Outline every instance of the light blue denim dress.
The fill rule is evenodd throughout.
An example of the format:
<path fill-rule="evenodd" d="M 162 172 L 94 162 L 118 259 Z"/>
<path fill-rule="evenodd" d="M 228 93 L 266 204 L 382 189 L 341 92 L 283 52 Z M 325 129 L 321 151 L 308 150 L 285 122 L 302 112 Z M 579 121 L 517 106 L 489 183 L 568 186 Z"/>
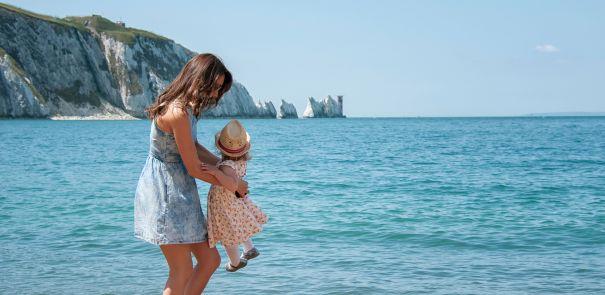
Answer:
<path fill-rule="evenodd" d="M 134 231 L 135 237 L 157 245 L 170 244 L 180 244 L 202 242 L 207 240 L 207 230 L 206 221 L 202 211 L 196 183 L 194 178 L 188 174 L 177 148 L 173 135 L 165 132 L 158 128 L 154 119 L 152 123 L 150 135 L 150 151 L 138 182 L 134 202 Z M 187 107 L 192 129 L 192 139 L 196 139 L 196 127 L 197 119 Z"/>

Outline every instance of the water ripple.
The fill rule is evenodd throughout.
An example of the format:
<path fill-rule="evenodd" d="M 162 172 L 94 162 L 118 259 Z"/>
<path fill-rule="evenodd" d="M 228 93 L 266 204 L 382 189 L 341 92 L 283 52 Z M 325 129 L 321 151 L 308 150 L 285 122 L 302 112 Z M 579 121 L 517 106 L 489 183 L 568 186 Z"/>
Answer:
<path fill-rule="evenodd" d="M 407 119 L 285 120 L 243 120 L 254 140 L 248 178 L 253 198 L 270 216 L 270 222 L 254 241 L 263 254 L 241 273 L 231 274 L 219 269 L 208 286 L 207 294 L 235 293 L 243 285 L 250 294 L 496 294 L 605 294 L 605 118 L 442 118 Z M 148 151 L 149 121 L 67 121 L 11 120 L 0 122 L 0 166 L 10 168 L 0 170 L 0 256 L 3 282 L 10 282 L 15 294 L 81 293 L 86 294 L 149 294 L 161 291 L 168 271 L 158 248 L 136 240 L 132 234 L 132 204 L 136 182 Z M 201 120 L 198 127 L 200 143 L 211 147 L 213 135 L 227 120 Z M 204 210 L 208 185 L 198 182 Z"/>

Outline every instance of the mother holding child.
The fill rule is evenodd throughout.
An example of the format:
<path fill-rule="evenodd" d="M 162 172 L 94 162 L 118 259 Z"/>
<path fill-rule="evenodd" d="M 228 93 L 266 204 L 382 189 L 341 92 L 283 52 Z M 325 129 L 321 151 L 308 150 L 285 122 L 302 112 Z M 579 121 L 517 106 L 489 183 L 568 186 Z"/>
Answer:
<path fill-rule="evenodd" d="M 220 266 L 221 258 L 215 246 L 219 241 L 225 248 L 230 261 L 225 266 L 227 271 L 233 272 L 246 266 L 248 260 L 260 255 L 250 238 L 262 230 L 262 224 L 267 223 L 267 217 L 248 197 L 248 183 L 241 178 L 246 174 L 246 163 L 249 159 L 250 137 L 238 120 L 232 120 L 216 135 L 215 143 L 223 157 L 217 157 L 196 141 L 197 122 L 203 112 L 216 106 L 221 98 L 230 88 L 233 82 L 232 76 L 219 58 L 211 54 L 199 54 L 190 60 L 147 110 L 148 115 L 152 122 L 150 137 L 150 150 L 138 182 L 134 203 L 134 232 L 136 237 L 160 247 L 169 267 L 169 275 L 162 294 L 201 294 L 215 270 Z M 201 209 L 195 178 L 212 184 L 208 196 L 208 223 Z M 239 255 L 239 244 L 244 244 L 244 254 Z M 193 267 L 192 255 L 198 263 Z"/>

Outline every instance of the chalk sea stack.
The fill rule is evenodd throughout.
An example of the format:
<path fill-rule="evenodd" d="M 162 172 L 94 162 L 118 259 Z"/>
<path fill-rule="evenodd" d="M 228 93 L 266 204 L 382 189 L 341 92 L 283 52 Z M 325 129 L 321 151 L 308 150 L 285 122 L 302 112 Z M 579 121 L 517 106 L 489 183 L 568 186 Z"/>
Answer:
<path fill-rule="evenodd" d="M 282 99 L 281 102 L 280 108 L 277 115 L 277 118 L 281 119 L 298 118 L 298 115 L 295 106 L 291 103 L 289 103 Z"/>
<path fill-rule="evenodd" d="M 303 114 L 303 118 L 344 118 L 343 109 L 343 96 L 339 95 L 336 101 L 330 96 L 320 101 L 315 100 L 313 97 L 309 97 L 307 105 L 305 110 Z"/>

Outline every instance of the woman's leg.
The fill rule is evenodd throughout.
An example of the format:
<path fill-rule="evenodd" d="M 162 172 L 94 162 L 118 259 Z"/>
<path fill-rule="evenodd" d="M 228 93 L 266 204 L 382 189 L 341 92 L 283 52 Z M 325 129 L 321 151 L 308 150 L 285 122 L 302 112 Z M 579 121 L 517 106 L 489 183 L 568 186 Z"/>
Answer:
<path fill-rule="evenodd" d="M 173 245 L 161 245 L 160 247 L 165 257 L 169 267 L 169 274 L 163 294 L 166 295 L 179 294 L 183 294 L 188 281 L 193 271 L 191 253 L 189 245 L 181 245 L 175 244 Z"/>
<path fill-rule="evenodd" d="M 190 248 L 196 259 L 197 263 L 193 270 L 193 272 L 187 284 L 185 294 L 201 294 L 215 270 L 220 266 L 221 260 L 220 256 L 216 247 L 210 248 L 207 241 L 200 243 L 190 244 Z"/>

